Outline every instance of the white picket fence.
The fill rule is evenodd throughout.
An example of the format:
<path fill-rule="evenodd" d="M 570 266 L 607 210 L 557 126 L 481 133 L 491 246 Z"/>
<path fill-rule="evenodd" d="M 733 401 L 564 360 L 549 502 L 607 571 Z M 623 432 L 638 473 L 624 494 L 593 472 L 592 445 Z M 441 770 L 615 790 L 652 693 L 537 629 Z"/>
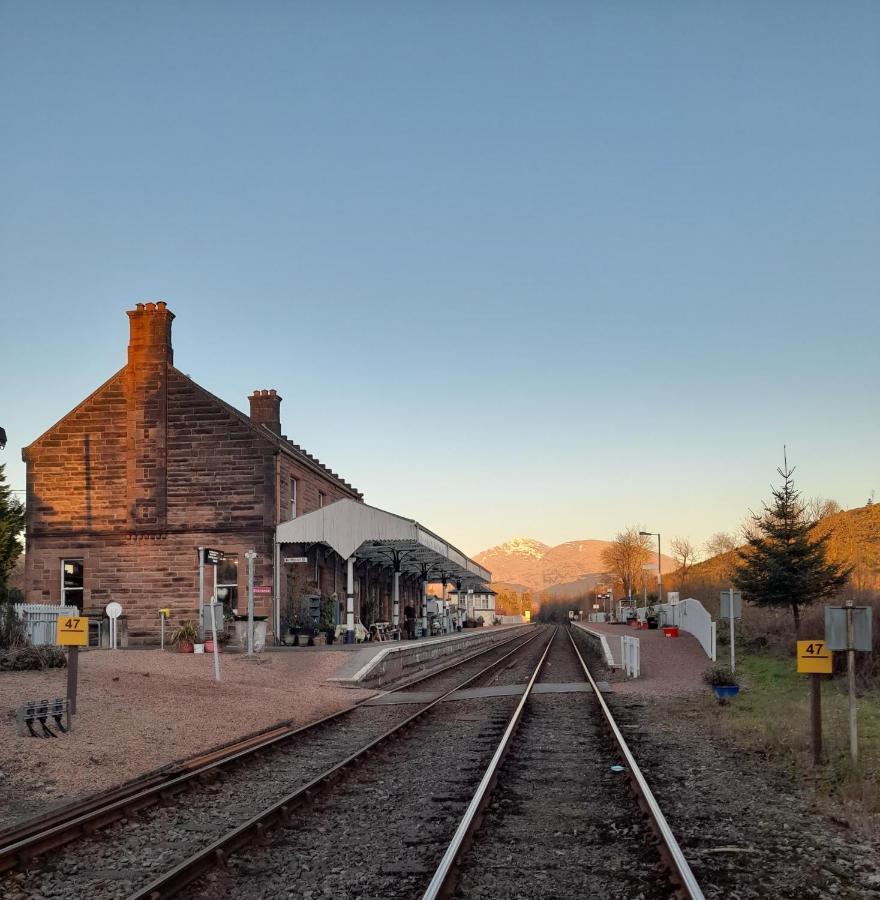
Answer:
<path fill-rule="evenodd" d="M 76 607 L 45 604 L 14 604 L 14 610 L 23 621 L 27 636 L 34 646 L 51 645 L 56 644 L 56 628 L 59 615 L 78 616 L 79 612 Z"/>
<path fill-rule="evenodd" d="M 693 598 L 688 598 L 676 604 L 659 604 L 656 609 L 661 613 L 665 624 L 677 626 L 681 630 L 689 633 L 695 636 L 713 663 L 716 659 L 716 623 L 712 620 L 711 616 L 699 601 Z"/>

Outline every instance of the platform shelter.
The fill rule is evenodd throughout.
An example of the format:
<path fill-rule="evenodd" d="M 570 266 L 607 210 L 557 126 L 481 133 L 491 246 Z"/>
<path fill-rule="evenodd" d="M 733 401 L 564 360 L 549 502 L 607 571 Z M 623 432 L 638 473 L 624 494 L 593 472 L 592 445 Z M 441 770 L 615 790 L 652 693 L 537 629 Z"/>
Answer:
<path fill-rule="evenodd" d="M 276 572 L 280 572 L 282 559 L 319 545 L 335 552 L 345 563 L 346 604 L 345 609 L 346 642 L 354 640 L 356 567 L 376 569 L 390 573 L 392 586 L 392 625 L 399 633 L 401 580 L 418 585 L 420 598 L 420 622 L 422 635 L 427 635 L 427 584 L 432 583 L 454 584 L 458 591 L 482 587 L 491 580 L 491 573 L 468 557 L 444 539 L 415 520 L 385 511 L 354 500 L 343 499 L 281 524 L 276 529 Z M 280 629 L 280 604 L 276 608 L 276 628 Z M 276 597 L 281 594 L 276 584 Z"/>

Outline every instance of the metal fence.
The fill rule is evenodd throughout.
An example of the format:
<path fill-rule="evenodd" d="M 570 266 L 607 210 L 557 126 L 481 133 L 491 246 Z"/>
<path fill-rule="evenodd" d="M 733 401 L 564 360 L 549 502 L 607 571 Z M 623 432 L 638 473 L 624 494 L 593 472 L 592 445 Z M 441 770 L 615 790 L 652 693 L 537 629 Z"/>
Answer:
<path fill-rule="evenodd" d="M 76 607 L 45 604 L 14 604 L 14 610 L 23 621 L 27 636 L 34 646 L 52 645 L 56 644 L 56 628 L 59 615 L 78 616 L 79 612 Z"/>

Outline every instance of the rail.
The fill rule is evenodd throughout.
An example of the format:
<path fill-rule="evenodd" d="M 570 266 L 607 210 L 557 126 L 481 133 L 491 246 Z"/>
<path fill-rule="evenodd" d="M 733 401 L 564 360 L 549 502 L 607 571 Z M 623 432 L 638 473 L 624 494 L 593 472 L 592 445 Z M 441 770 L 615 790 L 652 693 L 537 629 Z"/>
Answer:
<path fill-rule="evenodd" d="M 27 864 L 40 855 L 75 840 L 79 837 L 125 816 L 126 811 L 156 803 L 195 784 L 207 775 L 245 761 L 252 756 L 349 715 L 373 697 L 369 697 L 341 710 L 301 726 L 282 725 L 195 757 L 181 764 L 166 766 L 118 787 L 82 799 L 57 810 L 21 823 L 0 833 L 0 874 Z M 483 648 L 438 668 L 411 678 L 378 695 L 383 695 L 405 690 L 487 654 L 507 647 L 523 637 L 518 631 L 508 639 Z M 537 635 L 531 635 L 523 644 Z"/>
<path fill-rule="evenodd" d="M 500 658 L 426 704 L 411 715 L 343 760 L 302 786 L 180 863 L 131 895 L 128 900 L 157 900 L 173 896 L 216 865 L 223 863 L 228 856 L 262 835 L 279 821 L 288 822 L 294 810 L 312 797 L 316 791 L 332 784 L 343 772 L 365 760 L 381 745 L 394 736 L 400 734 L 413 723 L 449 697 L 499 666 L 541 634 L 537 631 Z"/>

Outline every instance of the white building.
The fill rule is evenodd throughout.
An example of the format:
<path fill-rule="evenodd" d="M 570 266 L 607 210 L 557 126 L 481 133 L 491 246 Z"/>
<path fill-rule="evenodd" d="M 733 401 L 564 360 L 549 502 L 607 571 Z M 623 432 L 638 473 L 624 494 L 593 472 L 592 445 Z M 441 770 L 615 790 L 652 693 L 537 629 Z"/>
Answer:
<path fill-rule="evenodd" d="M 495 604 L 496 592 L 484 585 L 484 586 L 461 591 L 461 597 L 456 589 L 451 590 L 448 594 L 450 601 L 458 605 L 467 619 L 477 619 L 482 617 L 484 625 L 491 625 L 495 617 Z"/>

